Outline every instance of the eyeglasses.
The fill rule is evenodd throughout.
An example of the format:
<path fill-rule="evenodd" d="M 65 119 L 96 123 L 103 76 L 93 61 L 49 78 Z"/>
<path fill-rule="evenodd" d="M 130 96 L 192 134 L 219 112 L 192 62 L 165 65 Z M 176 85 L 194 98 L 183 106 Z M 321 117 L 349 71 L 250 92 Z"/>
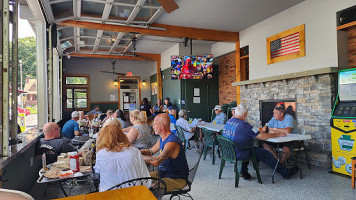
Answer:
<path fill-rule="evenodd" d="M 57 129 L 53 130 L 54 133 L 56 131 L 59 130 L 59 132 L 61 132 L 61 128 L 59 126 Z"/>

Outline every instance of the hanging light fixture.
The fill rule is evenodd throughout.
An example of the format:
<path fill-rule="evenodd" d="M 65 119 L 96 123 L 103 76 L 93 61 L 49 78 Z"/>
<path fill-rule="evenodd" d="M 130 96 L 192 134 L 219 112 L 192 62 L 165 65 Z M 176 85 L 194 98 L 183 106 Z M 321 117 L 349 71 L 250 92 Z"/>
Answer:
<path fill-rule="evenodd" d="M 145 80 L 144 80 L 141 82 L 142 86 L 142 87 L 146 87 L 147 84 Z"/>
<path fill-rule="evenodd" d="M 114 86 L 117 87 L 118 86 L 118 82 L 116 78 L 113 82 Z"/>

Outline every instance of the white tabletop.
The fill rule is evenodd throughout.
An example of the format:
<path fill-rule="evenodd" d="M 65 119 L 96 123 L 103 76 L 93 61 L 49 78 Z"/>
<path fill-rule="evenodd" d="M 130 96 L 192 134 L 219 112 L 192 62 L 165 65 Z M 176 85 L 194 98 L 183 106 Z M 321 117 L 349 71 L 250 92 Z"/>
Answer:
<path fill-rule="evenodd" d="M 203 125 L 197 125 L 197 127 L 201 128 L 205 128 L 212 131 L 218 132 L 222 130 L 224 130 L 224 128 L 225 124 L 218 124 L 214 125 L 213 123 L 206 123 Z"/>
<path fill-rule="evenodd" d="M 289 135 L 288 133 L 286 137 L 280 137 L 270 138 L 266 140 L 266 141 L 274 143 L 281 143 L 285 142 L 298 141 L 311 139 L 311 136 L 309 135 L 293 134 L 290 133 Z"/>

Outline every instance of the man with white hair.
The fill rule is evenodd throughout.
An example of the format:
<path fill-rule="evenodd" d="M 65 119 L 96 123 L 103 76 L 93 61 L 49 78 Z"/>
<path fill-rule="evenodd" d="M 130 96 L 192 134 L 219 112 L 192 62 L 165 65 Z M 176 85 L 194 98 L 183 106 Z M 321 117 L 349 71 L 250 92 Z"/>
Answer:
<path fill-rule="evenodd" d="M 252 127 L 249 123 L 244 120 L 247 118 L 248 111 L 246 107 L 242 105 L 238 105 L 235 110 L 235 114 L 226 124 L 224 129 L 223 136 L 230 139 L 234 142 L 240 147 L 249 146 L 253 146 L 253 138 L 257 137 L 256 138 L 260 140 L 266 140 L 269 138 L 285 136 L 287 135 L 284 133 L 277 133 L 269 134 L 271 133 L 260 132 Z M 254 147 L 257 160 L 261 161 L 271 167 L 273 170 L 276 165 L 277 160 L 272 153 L 262 148 Z M 299 168 L 295 167 L 288 169 L 283 164 L 279 163 L 277 167 L 276 172 L 281 174 L 284 179 L 289 179 L 298 172 Z M 237 160 L 243 160 L 248 158 L 252 155 L 250 150 L 242 149 L 235 148 L 235 151 Z M 248 172 L 248 162 L 243 162 L 241 169 L 241 176 L 245 179 L 249 179 L 252 177 Z"/>
<path fill-rule="evenodd" d="M 72 119 L 66 122 L 62 129 L 63 138 L 64 137 L 65 137 L 69 139 L 73 139 L 75 136 L 79 136 L 80 135 L 79 128 L 79 124 L 77 122 L 79 119 L 79 112 L 77 111 L 73 111 L 71 115 Z"/>

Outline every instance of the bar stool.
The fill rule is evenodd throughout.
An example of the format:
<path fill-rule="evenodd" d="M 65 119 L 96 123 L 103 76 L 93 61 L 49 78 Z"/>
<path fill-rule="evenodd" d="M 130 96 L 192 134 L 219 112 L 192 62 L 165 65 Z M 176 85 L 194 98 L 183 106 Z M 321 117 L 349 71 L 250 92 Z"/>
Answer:
<path fill-rule="evenodd" d="M 355 167 L 356 161 L 356 157 L 352 157 L 351 159 L 352 171 L 351 179 L 352 183 L 351 184 L 352 188 L 355 188 L 355 169 L 356 171 Z"/>

